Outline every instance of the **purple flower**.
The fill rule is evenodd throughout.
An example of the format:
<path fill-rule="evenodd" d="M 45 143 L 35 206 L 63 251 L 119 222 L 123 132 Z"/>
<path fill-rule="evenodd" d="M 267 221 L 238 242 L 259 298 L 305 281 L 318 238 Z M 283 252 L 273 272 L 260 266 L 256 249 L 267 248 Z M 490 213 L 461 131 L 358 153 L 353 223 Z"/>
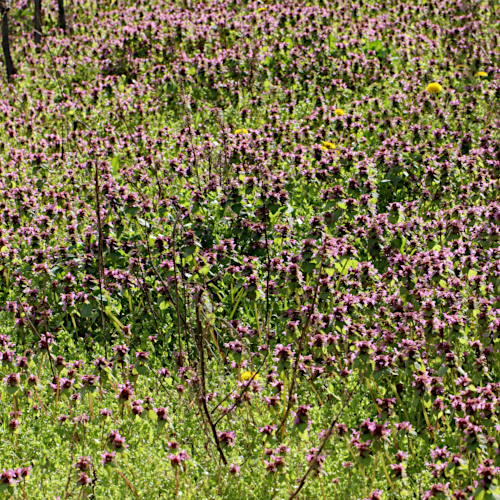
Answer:
<path fill-rule="evenodd" d="M 379 489 L 375 489 L 377 490 L 372 491 L 368 496 L 365 500 L 383 500 L 383 491 Z"/>
<path fill-rule="evenodd" d="M 32 466 L 30 465 L 31 466 L 19 468 L 15 469 L 16 476 L 18 479 L 22 479 L 24 480 L 31 474 Z"/>
<path fill-rule="evenodd" d="M 388 464 L 389 468 L 391 469 L 392 475 L 396 478 L 401 478 L 405 476 L 406 465 L 402 463 L 399 463 L 395 464 Z"/>
<path fill-rule="evenodd" d="M 0 476 L 0 484 L 10 486 L 8 487 L 13 487 L 18 483 L 16 471 L 12 469 L 2 469 L 2 472 Z"/>
<path fill-rule="evenodd" d="M 20 374 L 18 373 L 12 373 L 4 378 L 4 383 L 9 387 L 18 387 L 20 384 Z"/>
<path fill-rule="evenodd" d="M 107 418 L 111 417 L 113 413 L 112 410 L 111 410 L 104 408 L 100 410 L 100 416 L 103 418 Z"/>
<path fill-rule="evenodd" d="M 102 453 L 101 458 L 101 463 L 103 466 L 112 465 L 115 461 L 116 456 L 116 452 L 112 451 L 114 452 L 106 452 Z"/>
<path fill-rule="evenodd" d="M 90 421 L 90 417 L 85 413 L 83 414 L 73 418 L 73 422 L 77 424 L 86 424 Z"/>
<path fill-rule="evenodd" d="M 20 424 L 19 420 L 15 419 L 13 419 L 9 421 L 8 425 L 11 432 L 14 432 L 18 430 L 20 425 Z"/>
<path fill-rule="evenodd" d="M 284 457 L 271 455 L 271 460 L 269 461 L 264 460 L 264 463 L 266 468 L 266 472 L 268 473 L 272 473 L 281 472 L 284 470 L 285 466 Z"/>
<path fill-rule="evenodd" d="M 85 472 L 90 470 L 90 469 L 92 465 L 91 457 L 89 456 L 83 456 L 85 457 L 80 457 L 75 465 L 75 468 Z"/>
<path fill-rule="evenodd" d="M 234 446 L 235 442 L 235 432 L 233 431 L 225 431 L 223 432 L 219 431 L 218 433 L 218 437 L 220 442 L 223 447 L 230 447 Z"/>
<path fill-rule="evenodd" d="M 230 464 L 229 467 L 229 471 L 233 476 L 237 477 L 239 476 L 241 471 L 239 466 L 235 464 Z"/>
<path fill-rule="evenodd" d="M 428 500 L 434 497 L 439 498 L 443 498 L 443 494 L 445 494 L 449 491 L 449 487 L 450 483 L 449 482 L 444 484 L 440 483 L 431 486 L 430 490 L 428 490 L 424 493 L 423 498 L 424 500 Z"/>
<path fill-rule="evenodd" d="M 140 416 L 144 412 L 144 408 L 142 406 L 142 400 L 136 400 L 131 402 L 131 410 L 134 415 L 136 415 Z"/>
<path fill-rule="evenodd" d="M 123 361 L 128 353 L 130 349 L 129 348 L 126 344 L 121 344 L 123 345 L 119 345 L 112 347 L 112 350 L 116 353 L 115 356 L 118 361 Z"/>
<path fill-rule="evenodd" d="M 171 463 L 174 468 L 179 466 L 185 461 L 190 460 L 189 456 L 185 450 L 180 450 L 178 454 L 177 455 L 170 453 L 167 458 L 169 459 Z"/>
<path fill-rule="evenodd" d="M 319 448 L 314 448 L 313 446 L 306 455 L 306 459 L 308 463 L 313 463 L 313 469 L 317 471 L 321 470 L 326 459 L 326 455 L 324 454 L 318 454 L 318 452 Z"/>
<path fill-rule="evenodd" d="M 500 467 L 494 466 L 494 462 L 490 459 L 487 459 L 477 467 L 477 475 L 481 478 L 480 482 L 482 486 L 486 489 L 491 485 L 493 481 L 498 475 L 500 471 Z"/>
<path fill-rule="evenodd" d="M 163 407 L 161 407 L 159 408 L 154 410 L 157 416 L 158 416 L 158 420 L 163 420 L 163 421 L 167 420 L 168 416 L 167 415 L 167 409 Z"/>
<path fill-rule="evenodd" d="M 107 441 L 108 446 L 113 450 L 118 452 L 122 452 L 126 450 L 127 449 L 129 445 L 125 444 L 125 438 L 120 435 L 118 431 L 119 430 L 112 430 L 108 436 Z"/>
<path fill-rule="evenodd" d="M 266 436 L 270 436 L 274 434 L 274 433 L 277 429 L 277 425 L 265 425 L 267 426 L 259 427 L 259 431 L 260 433 L 265 435 Z"/>
<path fill-rule="evenodd" d="M 131 384 L 129 380 L 127 380 L 125 384 L 119 384 L 118 389 L 118 393 L 116 396 L 120 403 L 123 403 L 131 399 L 134 393 L 134 389 Z"/>
<path fill-rule="evenodd" d="M 447 459 L 450 455 L 450 454 L 447 450 L 446 446 L 442 447 L 441 449 L 437 447 L 430 452 L 431 454 L 432 460 Z"/>
<path fill-rule="evenodd" d="M 77 485 L 82 486 L 86 486 L 90 484 L 91 484 L 92 480 L 91 479 L 85 472 L 81 472 L 78 477 L 77 481 Z"/>

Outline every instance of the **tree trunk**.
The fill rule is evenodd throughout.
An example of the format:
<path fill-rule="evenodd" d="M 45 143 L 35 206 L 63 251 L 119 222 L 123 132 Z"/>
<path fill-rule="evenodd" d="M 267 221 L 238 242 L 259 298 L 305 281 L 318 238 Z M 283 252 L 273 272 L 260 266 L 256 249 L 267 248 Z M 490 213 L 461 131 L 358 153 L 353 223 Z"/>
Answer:
<path fill-rule="evenodd" d="M 59 22 L 59 28 L 65 32 L 66 30 L 66 24 L 65 13 L 64 0 L 58 0 L 58 4 Z"/>
<path fill-rule="evenodd" d="M 34 0 L 34 39 L 37 44 L 40 43 L 42 35 L 42 9 L 41 0 Z"/>
<path fill-rule="evenodd" d="M 9 36 L 8 13 L 8 9 L 5 2 L 1 1 L 0 4 L 0 14 L 2 17 L 2 45 L 4 56 L 7 75 L 7 79 L 10 83 L 11 79 L 11 76 L 17 73 L 12 60 L 10 50 Z"/>

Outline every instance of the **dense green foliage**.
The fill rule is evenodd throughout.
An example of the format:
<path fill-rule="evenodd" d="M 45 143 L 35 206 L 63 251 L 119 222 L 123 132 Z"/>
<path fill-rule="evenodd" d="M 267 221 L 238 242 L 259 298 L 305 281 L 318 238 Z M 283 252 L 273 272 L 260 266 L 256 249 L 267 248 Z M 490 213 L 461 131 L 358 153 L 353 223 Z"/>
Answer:
<path fill-rule="evenodd" d="M 41 42 L 32 41 L 32 11 L 23 0 L 10 9 L 11 46 L 17 72 L 0 90 L 0 299 L 2 307 L 0 341 L 0 494 L 7 498 L 50 499 L 88 498 L 303 499 L 500 498 L 499 376 L 500 302 L 499 105 L 500 95 L 498 6 L 492 2 L 282 2 L 74 2 L 66 6 L 67 32 L 56 29 L 57 3 L 45 5 Z"/>

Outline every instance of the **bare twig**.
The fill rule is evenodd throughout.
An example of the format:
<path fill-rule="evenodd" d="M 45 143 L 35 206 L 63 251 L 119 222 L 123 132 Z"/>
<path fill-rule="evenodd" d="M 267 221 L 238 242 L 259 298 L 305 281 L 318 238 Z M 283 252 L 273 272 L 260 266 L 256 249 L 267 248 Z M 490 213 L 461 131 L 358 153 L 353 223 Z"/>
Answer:
<path fill-rule="evenodd" d="M 279 427 L 278 432 L 285 426 L 292 404 L 292 398 L 295 385 L 300 357 L 303 351 L 307 334 L 315 306 L 320 287 L 320 280 L 323 268 L 323 264 L 324 260 L 322 256 L 318 274 L 317 283 L 311 308 L 301 333 L 298 351 L 295 360 L 288 396 L 287 407 Z"/>
<path fill-rule="evenodd" d="M 96 159 L 95 166 L 95 187 L 96 207 L 98 226 L 98 260 L 99 276 L 100 298 L 101 320 L 105 353 L 106 359 L 108 356 L 107 343 L 106 330 L 106 326 L 103 303 L 103 287 L 104 273 L 103 250 L 102 248 L 103 244 L 103 240 L 100 208 L 99 183 L 99 178 L 98 163 Z"/>
<path fill-rule="evenodd" d="M 203 340 L 203 328 L 200 315 L 200 301 L 203 290 L 202 290 L 196 294 L 196 319 L 198 338 L 200 362 L 201 394 L 201 400 L 202 406 L 209 424 L 210 425 L 217 449 L 224 464 L 227 465 L 227 460 L 222 449 L 219 438 L 217 434 L 216 426 L 213 422 L 209 411 L 206 402 L 205 373 L 205 364 Z"/>
<path fill-rule="evenodd" d="M 265 211 L 265 215 L 264 228 L 265 235 L 265 239 L 267 255 L 267 268 L 266 291 L 266 307 L 265 326 L 267 329 L 269 320 L 269 294 L 270 268 L 270 262 L 269 241 L 267 231 L 267 215 Z"/>
<path fill-rule="evenodd" d="M 42 34 L 42 11 L 41 0 L 34 0 L 34 37 L 35 43 L 39 44 L 41 42 Z"/>
<path fill-rule="evenodd" d="M 66 30 L 66 22 L 65 13 L 64 0 L 58 0 L 58 17 L 59 27 L 64 33 Z"/>
<path fill-rule="evenodd" d="M 235 406 L 240 402 L 243 397 L 243 396 L 247 391 L 249 389 L 250 385 L 258 374 L 265 362 L 266 358 L 264 357 L 262 362 L 260 366 L 258 368 L 256 372 L 254 372 L 252 376 L 244 387 L 241 392 L 235 400 L 234 406 L 235 404 Z M 229 393 L 214 409 L 212 412 L 213 413 L 232 393 Z M 228 414 L 226 413 L 219 418 L 215 424 L 217 426 L 220 421 Z"/>
<path fill-rule="evenodd" d="M 10 82 L 13 74 L 14 76 L 17 72 L 12 60 L 10 49 L 9 33 L 8 14 L 9 8 L 7 0 L 0 0 L 0 14 L 2 17 L 2 45 L 5 61 L 8 82 Z"/>
<path fill-rule="evenodd" d="M 185 111 L 184 118 L 185 123 L 188 131 L 188 135 L 193 156 L 193 164 L 196 175 L 198 187 L 201 191 L 201 183 L 196 152 L 194 141 L 193 132 L 193 124 L 192 115 L 188 100 L 188 97 L 185 92 L 184 83 L 181 79 L 180 83 L 181 95 L 181 101 Z"/>
<path fill-rule="evenodd" d="M 321 453 L 328 441 L 333 431 L 335 425 L 345 409 L 350 402 L 354 394 L 357 384 L 351 390 L 348 395 L 341 408 L 335 417 L 332 421 L 330 426 L 327 432 L 310 463 L 309 467 L 304 475 L 301 479 L 297 488 L 291 495 L 289 498 L 289 500 L 296 498 L 303 487 L 308 477 L 312 470 L 316 467 L 318 459 Z"/>
<path fill-rule="evenodd" d="M 179 305 L 179 300 L 178 279 L 177 275 L 176 252 L 176 232 L 177 224 L 179 220 L 181 215 L 181 211 L 179 211 L 174 222 L 172 233 L 173 255 L 174 274 L 175 290 L 176 300 L 175 304 L 177 316 L 178 335 L 179 351 L 179 366 L 182 366 L 182 345 L 181 334 L 180 319 L 181 317 Z M 185 323 L 187 328 L 189 328 L 187 321 L 187 312 L 186 314 Z M 186 349 L 187 351 L 188 341 L 186 338 Z"/>

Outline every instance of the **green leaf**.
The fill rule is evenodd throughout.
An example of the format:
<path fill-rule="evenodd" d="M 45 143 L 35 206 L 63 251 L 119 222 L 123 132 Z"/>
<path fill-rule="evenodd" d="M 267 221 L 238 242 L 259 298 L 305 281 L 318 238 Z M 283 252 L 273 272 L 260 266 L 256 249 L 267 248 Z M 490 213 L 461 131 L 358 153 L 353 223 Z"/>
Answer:
<path fill-rule="evenodd" d="M 116 176 L 118 174 L 120 165 L 120 157 L 118 156 L 116 156 L 112 159 L 111 163 L 113 174 Z"/>
<path fill-rule="evenodd" d="M 484 500 L 500 500 L 500 495 L 497 487 L 497 489 L 493 491 L 489 490 L 485 495 Z"/>
<path fill-rule="evenodd" d="M 93 304 L 84 304 L 81 309 L 80 311 L 81 315 L 82 318 L 86 318 L 91 316 L 94 308 Z"/>
<path fill-rule="evenodd" d="M 137 207 L 130 207 L 126 209 L 126 213 L 132 216 L 136 215 L 139 211 L 139 208 Z"/>
<path fill-rule="evenodd" d="M 170 303 L 169 301 L 165 301 L 165 300 L 160 303 L 160 310 L 165 310 L 169 307 Z"/>
<path fill-rule="evenodd" d="M 447 371 L 448 371 L 449 367 L 445 365 L 446 366 L 443 366 L 439 369 L 438 374 L 439 377 L 443 376 Z"/>
<path fill-rule="evenodd" d="M 483 500 L 485 495 L 485 491 L 483 487 L 482 486 L 478 486 L 474 492 L 473 495 L 474 498 L 478 500 Z"/>
<path fill-rule="evenodd" d="M 356 269 L 358 264 L 358 261 L 351 259 L 347 259 L 345 258 L 335 264 L 335 268 L 344 275 L 348 274 L 348 269 L 351 268 Z"/>

